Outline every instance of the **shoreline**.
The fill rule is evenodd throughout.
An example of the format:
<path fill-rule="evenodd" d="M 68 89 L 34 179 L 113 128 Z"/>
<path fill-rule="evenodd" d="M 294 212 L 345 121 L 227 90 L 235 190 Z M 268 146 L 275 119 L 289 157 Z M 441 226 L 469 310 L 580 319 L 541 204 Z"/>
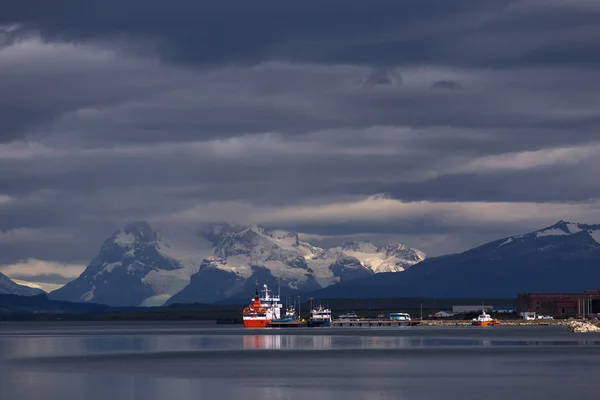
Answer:
<path fill-rule="evenodd" d="M 586 323 L 600 327 L 600 320 L 569 319 L 551 320 L 518 320 L 500 320 L 500 326 L 570 326 L 573 322 Z M 421 320 L 419 326 L 468 326 L 472 325 L 472 320 Z"/>

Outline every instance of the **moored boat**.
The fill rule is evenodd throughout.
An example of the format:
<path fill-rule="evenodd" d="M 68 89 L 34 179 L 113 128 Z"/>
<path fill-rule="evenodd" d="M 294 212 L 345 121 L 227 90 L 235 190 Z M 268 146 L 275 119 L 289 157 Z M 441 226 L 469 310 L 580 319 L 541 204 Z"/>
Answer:
<path fill-rule="evenodd" d="M 308 326 L 313 327 L 331 327 L 332 317 L 331 309 L 326 308 L 320 305 L 311 310 L 311 317 L 310 315 Z"/>
<path fill-rule="evenodd" d="M 299 320 L 293 305 L 289 305 L 286 310 L 285 315 L 280 318 L 274 318 L 271 322 L 271 323 L 292 322 Z"/>
<path fill-rule="evenodd" d="M 263 284 L 263 296 L 259 297 L 258 286 L 257 284 L 255 295 L 251 304 L 243 310 L 243 322 L 245 328 L 264 328 L 268 326 L 271 321 L 280 319 L 280 313 L 281 305 L 279 296 L 272 296 L 266 284 Z"/>
<path fill-rule="evenodd" d="M 338 315 L 338 319 L 341 320 L 355 320 L 359 319 L 358 315 L 356 313 L 352 312 L 349 313 Z"/>
<path fill-rule="evenodd" d="M 477 317 L 472 320 L 472 325 L 475 326 L 489 326 L 498 325 L 500 324 L 498 320 L 494 318 L 493 318 L 483 310 L 482 309 L 482 313 Z"/>

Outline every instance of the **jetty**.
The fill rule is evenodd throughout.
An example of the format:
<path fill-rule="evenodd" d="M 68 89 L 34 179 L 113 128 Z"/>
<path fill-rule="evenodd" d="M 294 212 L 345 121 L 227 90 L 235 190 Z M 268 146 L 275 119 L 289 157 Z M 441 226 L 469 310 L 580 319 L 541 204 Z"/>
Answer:
<path fill-rule="evenodd" d="M 332 326 L 335 327 L 389 327 L 412 326 L 418 325 L 422 322 L 419 320 L 407 320 L 373 319 L 337 319 L 332 321 Z"/>
<path fill-rule="evenodd" d="M 292 328 L 303 327 L 307 327 L 307 323 L 308 322 L 295 320 L 296 321 L 290 321 L 272 322 L 274 321 L 269 322 L 267 326 L 269 327 L 278 328 Z"/>

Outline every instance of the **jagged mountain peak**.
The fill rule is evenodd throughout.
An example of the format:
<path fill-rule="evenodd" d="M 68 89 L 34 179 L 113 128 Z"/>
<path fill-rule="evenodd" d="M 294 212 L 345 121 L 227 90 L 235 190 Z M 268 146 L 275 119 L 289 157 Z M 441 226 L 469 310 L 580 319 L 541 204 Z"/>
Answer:
<path fill-rule="evenodd" d="M 363 240 L 362 241 L 356 240 L 350 241 L 344 241 L 340 243 L 338 247 L 343 250 L 352 251 L 357 251 L 368 252 L 373 253 L 378 251 L 378 247 L 369 241 Z"/>
<path fill-rule="evenodd" d="M 24 285 L 20 285 L 2 273 L 0 271 L 0 294 L 12 294 L 24 296 L 32 296 L 45 293 L 43 290 L 29 287 Z"/>
<path fill-rule="evenodd" d="M 90 264 L 79 278 L 53 294 L 57 299 L 101 302 L 113 305 L 157 305 L 169 301 L 216 301 L 235 295 L 245 287 L 247 281 L 256 277 L 270 281 L 278 281 L 283 289 L 301 292 L 319 289 L 337 282 L 364 277 L 380 272 L 402 271 L 423 259 L 422 253 L 399 244 L 379 248 L 369 241 L 346 242 L 343 247 L 321 248 L 301 240 L 298 233 L 258 225 L 244 226 L 221 223 L 200 225 L 195 227 L 167 226 L 155 228 L 145 221 L 137 221 L 126 225 L 112 234 L 105 242 L 99 254 Z M 131 294 L 123 300 L 117 291 Z"/>
<path fill-rule="evenodd" d="M 394 255 L 408 261 L 420 262 L 426 259 L 426 254 L 418 249 L 411 248 L 403 244 L 389 244 L 381 247 L 377 251 L 384 252 L 388 257 Z"/>
<path fill-rule="evenodd" d="M 268 228 L 258 225 L 257 224 L 256 228 L 258 232 L 262 234 L 278 240 L 292 239 L 296 243 L 294 243 L 297 247 L 300 241 L 298 232 L 293 232 L 275 229 Z"/>
<path fill-rule="evenodd" d="M 158 238 L 158 233 L 152 229 L 149 223 L 145 221 L 137 221 L 128 223 L 121 229 L 117 230 L 104 241 L 101 252 L 106 252 L 111 250 L 116 251 L 127 251 L 134 248 L 151 245 L 157 242 Z"/>
<path fill-rule="evenodd" d="M 563 242 L 576 243 L 583 249 L 587 248 L 592 249 L 600 246 L 600 224 L 587 224 L 562 220 L 553 225 L 531 232 L 498 240 L 479 247 L 481 247 L 484 252 L 486 248 L 495 246 L 496 252 L 513 250 L 516 246 L 529 248 L 532 251 L 548 251 L 551 247 L 564 246 Z"/>
<path fill-rule="evenodd" d="M 147 240 L 156 240 L 156 233 L 147 221 L 133 221 L 126 224 L 125 225 L 122 230 L 126 233 L 134 234 L 134 235 L 138 236 Z"/>
<path fill-rule="evenodd" d="M 573 222 L 561 220 L 555 224 L 549 227 L 533 232 L 537 236 L 548 236 L 565 234 L 567 235 L 571 234 L 575 234 L 588 229 L 589 225 Z"/>
<path fill-rule="evenodd" d="M 402 244 L 391 244 L 378 247 L 370 241 L 346 241 L 331 250 L 356 258 L 364 265 L 376 273 L 385 272 L 400 272 L 425 259 L 426 255 L 422 252 L 418 250 L 410 248 Z"/>
<path fill-rule="evenodd" d="M 580 235 L 583 237 L 590 237 L 600 244 L 600 224 L 588 224 L 561 220 L 554 225 L 523 235 L 512 237 L 512 239 L 527 238 L 545 238 L 557 236 L 565 236 Z"/>
<path fill-rule="evenodd" d="M 59 300 L 78 301 L 90 301 L 117 306 L 124 306 L 139 305 L 158 291 L 163 291 L 171 283 L 166 283 L 161 279 L 166 273 L 184 268 L 181 261 L 170 256 L 162 251 L 158 233 L 146 221 L 138 221 L 126 224 L 123 228 L 116 231 L 104 242 L 98 255 L 93 259 L 80 276 L 66 285 L 50 294 L 51 298 Z"/>

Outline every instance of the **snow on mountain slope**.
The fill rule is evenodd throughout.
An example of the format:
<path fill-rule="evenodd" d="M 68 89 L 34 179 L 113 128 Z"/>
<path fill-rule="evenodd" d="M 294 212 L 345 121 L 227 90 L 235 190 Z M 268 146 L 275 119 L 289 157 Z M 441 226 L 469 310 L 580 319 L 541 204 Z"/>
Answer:
<path fill-rule="evenodd" d="M 145 222 L 136 222 L 129 224 L 109 237 L 103 244 L 98 255 L 88 266 L 80 276 L 66 285 L 50 294 L 50 299 L 73 301 L 94 302 L 116 306 L 138 306 L 152 296 L 167 294 L 172 295 L 186 285 L 190 274 L 186 274 L 180 261 L 167 256 L 159 251 L 160 241 L 156 232 Z M 170 276 L 165 277 L 163 273 Z"/>
<path fill-rule="evenodd" d="M 598 243 L 600 244 L 600 228 L 593 230 L 589 230 L 588 232 L 593 239 Z"/>
<path fill-rule="evenodd" d="M 222 224 L 204 225 L 192 229 L 163 227 L 155 231 L 145 222 L 128 225 L 108 238 L 98 255 L 79 278 L 53 293 L 54 298 L 75 301 L 89 301 L 122 306 L 153 306 L 176 301 L 191 301 L 214 302 L 239 293 L 247 282 L 258 280 L 281 285 L 282 292 L 315 290 L 338 282 L 367 276 L 378 272 L 401 271 L 426 258 L 422 252 L 400 245 L 390 245 L 379 248 L 368 242 L 347 243 L 331 249 L 324 249 L 300 240 L 297 233 L 269 229 L 259 226 L 244 227 Z"/>
<path fill-rule="evenodd" d="M 370 268 L 374 273 L 389 272 L 400 272 L 419 262 L 424 260 L 426 257 L 424 253 L 418 250 L 407 247 L 401 244 L 384 246 L 379 248 L 369 242 L 348 242 L 333 249 L 343 253 L 348 256 L 357 258 L 364 266 Z"/>
<path fill-rule="evenodd" d="M 553 226 L 525 235 L 520 236 L 518 237 L 526 236 L 530 236 L 534 235 L 537 237 L 553 236 L 566 235 L 570 235 L 579 233 L 583 231 L 588 231 L 591 235 L 599 230 L 600 230 L 600 225 L 590 225 L 570 222 L 561 220 Z"/>
<path fill-rule="evenodd" d="M 12 294 L 24 296 L 31 296 L 45 293 L 43 290 L 22 285 L 15 282 L 0 272 L 0 294 Z"/>
<path fill-rule="evenodd" d="M 412 297 L 445 298 L 459 297 L 468 298 L 508 298 L 524 292 L 542 293 L 571 292 L 580 292 L 587 289 L 595 289 L 600 281 L 600 224 L 592 225 L 560 221 L 552 226 L 528 233 L 492 241 L 464 252 L 425 259 L 418 267 L 408 269 L 400 275 L 392 273 L 375 274 L 361 281 L 334 285 L 305 295 L 324 298 L 361 297 Z M 482 286 L 475 282 L 486 282 Z"/>
<path fill-rule="evenodd" d="M 297 233 L 278 230 L 271 230 L 260 226 L 244 227 L 235 227 L 220 225 L 217 233 L 207 237 L 214 242 L 214 257 L 207 257 L 197 274 L 193 275 L 190 285 L 173 298 L 168 302 L 213 301 L 219 300 L 203 294 L 207 289 L 201 277 L 206 275 L 206 279 L 220 279 L 228 284 L 216 284 L 220 289 L 215 292 L 236 294 L 232 287 L 241 287 L 244 281 L 259 279 L 275 281 L 284 289 L 301 291 L 318 289 L 342 281 L 364 277 L 383 271 L 399 272 L 424 259 L 425 255 L 421 252 L 402 245 L 390 245 L 379 248 L 369 242 L 363 242 L 352 245 L 347 244 L 330 249 L 323 249 L 301 240 Z M 210 232 L 210 227 L 205 230 Z"/>

